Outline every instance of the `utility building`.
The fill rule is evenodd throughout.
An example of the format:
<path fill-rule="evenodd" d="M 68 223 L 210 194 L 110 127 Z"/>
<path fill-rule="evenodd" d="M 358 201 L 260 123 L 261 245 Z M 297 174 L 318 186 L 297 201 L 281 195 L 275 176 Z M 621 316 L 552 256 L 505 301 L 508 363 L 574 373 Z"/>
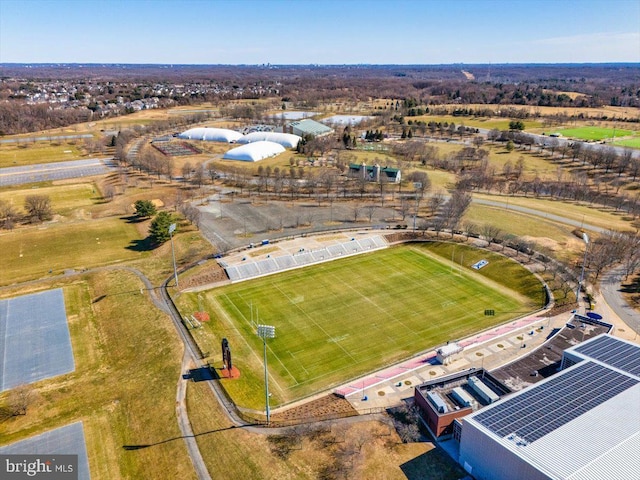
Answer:
<path fill-rule="evenodd" d="M 606 334 L 595 337 L 565 351 L 562 365 L 564 369 L 555 375 L 496 402 L 464 418 L 461 435 L 459 461 L 468 473 L 478 480 L 510 480 L 515 479 L 540 480 L 556 479 L 577 480 L 626 480 L 637 477 L 640 467 L 640 346 Z"/>

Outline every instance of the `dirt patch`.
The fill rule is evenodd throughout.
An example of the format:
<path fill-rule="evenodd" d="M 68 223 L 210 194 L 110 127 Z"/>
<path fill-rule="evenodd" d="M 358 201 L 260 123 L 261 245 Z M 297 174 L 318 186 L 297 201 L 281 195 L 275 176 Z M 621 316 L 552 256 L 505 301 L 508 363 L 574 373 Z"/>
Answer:
<path fill-rule="evenodd" d="M 281 412 L 276 412 L 271 415 L 272 422 L 285 422 L 297 420 L 310 420 L 316 417 L 345 416 L 352 416 L 359 415 L 347 400 L 336 395 L 331 394 Z"/>
<path fill-rule="evenodd" d="M 227 281 L 228 277 L 225 270 L 218 264 L 212 262 L 209 268 L 208 268 L 188 277 L 180 279 L 180 289 L 186 289 L 193 288 L 210 284 Z"/>

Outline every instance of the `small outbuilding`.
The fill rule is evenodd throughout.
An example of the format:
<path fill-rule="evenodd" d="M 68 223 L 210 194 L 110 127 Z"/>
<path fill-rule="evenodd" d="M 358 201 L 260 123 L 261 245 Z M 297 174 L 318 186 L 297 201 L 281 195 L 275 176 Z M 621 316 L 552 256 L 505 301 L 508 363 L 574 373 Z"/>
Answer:
<path fill-rule="evenodd" d="M 300 136 L 288 133 L 256 131 L 257 132 L 252 132 L 242 136 L 236 143 L 245 144 L 261 141 L 267 141 L 277 143 L 286 148 L 296 148 L 301 138 Z"/>
<path fill-rule="evenodd" d="M 229 150 L 223 157 L 225 159 L 233 160 L 254 162 L 262 160 L 266 158 L 274 157 L 286 151 L 284 147 L 278 143 L 267 141 L 259 141 L 250 143 Z"/>
<path fill-rule="evenodd" d="M 188 130 L 179 134 L 178 137 L 184 139 L 192 140 L 209 141 L 230 143 L 234 143 L 243 136 L 241 134 L 233 130 L 221 128 L 197 127 Z"/>

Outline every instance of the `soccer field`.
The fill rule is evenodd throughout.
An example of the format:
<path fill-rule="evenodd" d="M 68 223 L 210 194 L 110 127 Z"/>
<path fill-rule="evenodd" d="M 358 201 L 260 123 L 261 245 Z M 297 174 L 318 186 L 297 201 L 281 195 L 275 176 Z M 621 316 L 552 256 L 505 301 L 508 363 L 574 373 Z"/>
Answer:
<path fill-rule="evenodd" d="M 221 337 L 229 338 L 234 354 L 234 362 L 243 373 L 242 378 L 227 384 L 231 394 L 236 390 L 240 397 L 252 396 L 248 383 L 260 380 L 259 372 L 245 376 L 247 369 L 261 366 L 262 342 L 255 332 L 256 322 L 276 326 L 276 338 L 268 340 L 269 370 L 276 384 L 274 391 L 275 400 L 288 401 L 340 383 L 364 373 L 380 368 L 451 340 L 459 339 L 540 306 L 539 298 L 531 299 L 495 282 L 491 277 L 470 268 L 471 254 L 465 256 L 469 265 L 461 267 L 433 254 L 426 243 L 387 249 L 211 290 L 206 293 L 192 294 L 190 303 L 199 302 L 212 314 L 212 321 L 195 335 L 205 351 L 217 351 Z M 490 261 L 487 272 L 509 263 L 503 284 L 518 276 L 518 282 L 537 282 L 531 274 L 522 275 L 523 268 L 508 259 L 486 252 L 468 249 Z M 495 317 L 484 317 L 484 309 L 495 309 Z"/>

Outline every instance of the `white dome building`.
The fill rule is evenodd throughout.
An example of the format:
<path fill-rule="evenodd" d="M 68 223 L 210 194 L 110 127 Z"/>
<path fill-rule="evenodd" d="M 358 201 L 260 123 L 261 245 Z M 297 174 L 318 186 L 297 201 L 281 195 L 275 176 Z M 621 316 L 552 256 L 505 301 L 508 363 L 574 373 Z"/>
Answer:
<path fill-rule="evenodd" d="M 234 148 L 225 153 L 223 157 L 224 159 L 244 161 L 254 162 L 262 160 L 266 158 L 274 157 L 286 151 L 284 147 L 278 143 L 267 141 L 257 141 Z"/>
<path fill-rule="evenodd" d="M 279 144 L 286 148 L 297 148 L 298 142 L 303 139 L 300 136 L 288 133 L 266 132 L 253 132 L 243 136 L 237 140 L 237 143 L 245 144 L 260 141 L 265 141 L 274 142 Z"/>
<path fill-rule="evenodd" d="M 202 127 L 198 127 L 187 130 L 178 135 L 179 138 L 184 139 L 206 141 L 233 143 L 243 136 L 238 132 L 229 129 Z"/>

